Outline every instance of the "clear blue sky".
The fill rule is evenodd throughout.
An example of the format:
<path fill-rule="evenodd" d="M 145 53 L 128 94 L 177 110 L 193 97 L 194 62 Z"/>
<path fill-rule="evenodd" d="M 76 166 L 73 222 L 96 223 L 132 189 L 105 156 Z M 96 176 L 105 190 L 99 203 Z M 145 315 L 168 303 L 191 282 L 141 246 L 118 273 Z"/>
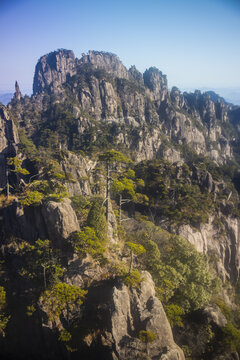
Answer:
<path fill-rule="evenodd" d="M 156 66 L 167 75 L 170 86 L 176 85 L 181 88 L 220 87 L 240 87 L 240 0 L 108 0 L 0 0 L 0 90 L 13 90 L 17 79 L 22 90 L 31 90 L 35 65 L 39 57 L 51 51 L 61 48 L 72 49 L 77 57 L 81 57 L 81 53 L 90 50 L 102 50 L 116 53 L 127 67 L 134 64 L 142 72 L 150 66 Z"/>

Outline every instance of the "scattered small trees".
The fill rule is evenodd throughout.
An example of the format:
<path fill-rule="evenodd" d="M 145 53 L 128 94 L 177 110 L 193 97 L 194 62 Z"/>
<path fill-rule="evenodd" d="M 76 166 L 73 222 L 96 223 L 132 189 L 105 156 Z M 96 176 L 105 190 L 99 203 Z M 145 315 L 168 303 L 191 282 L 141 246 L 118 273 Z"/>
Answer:
<path fill-rule="evenodd" d="M 204 255 L 197 252 L 193 246 L 186 240 L 178 236 L 173 235 L 150 223 L 146 223 L 142 230 L 132 235 L 131 240 L 140 243 L 147 251 L 146 255 L 141 256 L 142 266 L 151 273 L 157 288 L 157 292 L 161 300 L 166 305 L 174 304 L 180 307 L 184 313 L 198 309 L 208 302 L 215 290 L 217 291 L 219 282 L 214 277 L 209 270 L 208 262 Z M 161 248 L 161 255 L 159 250 Z"/>
<path fill-rule="evenodd" d="M 129 274 L 131 274 L 133 265 L 134 257 L 134 255 L 139 255 L 143 254 L 146 250 L 145 249 L 142 245 L 130 242 L 126 242 L 126 246 L 130 251 L 130 259 L 129 270 Z"/>
<path fill-rule="evenodd" d="M 7 159 L 6 178 L 7 182 L 6 187 L 7 198 L 9 198 L 9 172 L 15 173 L 17 177 L 17 181 L 19 182 L 19 176 L 22 175 L 29 175 L 29 171 L 24 168 L 22 168 L 22 161 L 16 157 L 10 157 Z"/>
<path fill-rule="evenodd" d="M 77 306 L 81 305 L 83 302 L 87 293 L 88 292 L 76 286 L 67 284 L 62 282 L 59 282 L 53 286 L 50 290 L 46 290 L 43 294 L 41 298 L 43 304 L 47 309 L 48 315 L 49 313 L 49 318 L 51 322 L 55 323 L 59 318 L 61 314 L 66 313 L 66 319 L 69 326 L 70 320 L 70 314 L 73 309 Z"/>
<path fill-rule="evenodd" d="M 57 253 L 52 248 L 49 240 L 43 240 L 39 239 L 33 244 L 26 243 L 22 245 L 22 250 L 20 247 L 20 255 L 24 258 L 25 267 L 21 269 L 21 275 L 29 279 L 38 279 L 40 273 L 42 277 L 41 287 L 42 283 L 45 290 L 49 284 L 58 281 L 63 276 L 64 270 L 61 266 Z"/>
<path fill-rule="evenodd" d="M 104 153 L 99 156 L 99 160 L 105 163 L 106 167 L 106 216 L 107 224 L 109 221 L 109 216 L 110 208 L 109 210 L 110 200 L 110 185 L 111 181 L 110 170 L 111 165 L 117 162 L 120 163 L 126 163 L 130 161 L 126 156 L 119 152 L 114 150 L 111 150 Z"/>
<path fill-rule="evenodd" d="M 95 259 L 99 260 L 100 262 L 101 263 L 107 260 L 106 259 L 104 255 L 105 254 L 106 254 L 107 249 L 105 248 L 104 243 L 103 241 L 100 241 L 95 232 L 93 228 L 88 227 L 84 227 L 80 232 L 76 232 L 72 234 L 71 239 L 71 241 L 73 245 L 75 250 L 80 257 L 83 257 L 89 254 Z"/>

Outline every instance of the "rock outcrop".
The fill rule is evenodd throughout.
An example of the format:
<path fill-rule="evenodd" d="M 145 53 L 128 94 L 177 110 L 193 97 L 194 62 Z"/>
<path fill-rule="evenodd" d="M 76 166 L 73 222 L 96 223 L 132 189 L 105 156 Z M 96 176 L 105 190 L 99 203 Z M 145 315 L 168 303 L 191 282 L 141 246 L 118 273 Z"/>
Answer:
<path fill-rule="evenodd" d="M 33 94 L 41 93 L 43 91 L 51 91 L 54 93 L 59 93 L 62 84 L 65 83 L 68 75 L 71 76 L 76 73 L 75 57 L 73 51 L 65 50 L 61 49 L 61 50 L 53 52 L 47 55 L 41 57 L 36 66 L 33 84 Z"/>
<path fill-rule="evenodd" d="M 167 186 L 161 187 L 161 169 L 154 170 L 152 192 L 158 184 L 158 199 L 149 206 L 137 201 L 135 205 L 145 214 L 146 210 L 162 218 L 155 221 L 184 237 L 195 246 L 198 251 L 209 255 L 218 274 L 224 280 L 238 281 L 239 275 L 240 238 L 238 212 L 231 209 L 239 202 L 237 192 L 229 191 L 233 183 L 225 187 L 224 180 L 217 182 L 211 172 L 216 164 L 226 165 L 230 159 L 235 165 L 239 158 L 238 148 L 240 131 L 239 108 L 234 108 L 213 92 L 182 93 L 175 87 L 169 92 L 166 76 L 155 67 L 151 67 L 142 74 L 133 66 L 128 70 L 114 54 L 104 52 L 90 51 L 78 60 L 72 51 L 61 49 L 41 57 L 36 66 L 33 87 L 33 97 L 23 97 L 16 81 L 14 97 L 7 109 L 0 105 L 0 189 L 5 188 L 7 180 L 6 157 L 16 156 L 19 141 L 14 120 L 21 130 L 21 157 L 35 176 L 44 158 L 37 159 L 36 148 L 42 151 L 47 148 L 52 159 L 60 165 L 51 186 L 66 184 L 70 195 L 103 195 L 106 182 L 101 167 L 97 165 L 99 152 L 111 149 L 120 150 L 137 162 L 162 157 L 173 163 L 165 179 Z M 35 320 L 26 322 L 26 331 L 16 342 L 16 349 L 23 349 L 23 357 L 29 358 L 36 353 L 41 357 L 39 350 L 42 346 L 45 358 L 76 359 L 98 359 L 121 360 L 146 358 L 154 360 L 184 360 L 184 355 L 174 341 L 171 329 L 162 306 L 155 294 L 152 278 L 147 272 L 142 273 L 144 280 L 138 288 L 130 288 L 123 284 L 123 278 L 113 275 L 110 264 L 113 259 L 123 257 L 122 246 L 115 235 L 117 231 L 115 215 L 112 210 L 108 230 L 108 257 L 104 266 L 89 254 L 83 259 L 74 253 L 74 246 L 67 241 L 71 233 L 80 230 L 77 218 L 68 198 L 60 202 L 44 200 L 40 206 L 22 206 L 15 191 L 16 196 L 12 203 L 6 202 L 0 213 L 2 252 L 7 259 L 7 266 L 16 270 L 14 277 L 9 269 L 9 277 L 20 279 L 17 289 L 19 298 L 24 297 L 26 301 L 10 323 L 5 349 L 14 342 L 10 338 L 19 325 L 18 317 L 26 320 L 26 304 L 30 303 L 29 297 L 35 285 L 22 280 L 24 269 L 16 268 L 25 261 L 20 249 L 32 244 L 38 239 L 49 239 L 54 249 L 60 251 L 65 268 L 64 282 L 88 289 L 88 294 L 83 306 L 73 308 L 74 329 L 72 333 L 76 346 L 76 353 L 71 353 L 58 341 L 60 332 L 69 322 L 63 310 L 54 327 L 48 317 L 47 309 L 39 306 Z M 201 324 L 187 324 L 186 331 L 191 347 L 199 333 L 197 356 L 202 356 L 207 343 L 208 326 L 222 327 L 227 323 L 218 308 L 210 307 L 200 311 L 204 318 Z M 211 215 L 208 222 L 203 216 L 194 218 L 189 216 L 179 221 L 168 210 L 176 205 L 175 199 L 179 196 L 179 215 L 181 211 L 180 199 L 185 198 L 196 207 L 195 199 L 204 199 L 199 195 L 209 195 L 209 206 L 215 206 L 218 213 Z M 157 335 L 153 342 L 146 344 L 138 336 L 142 330 Z M 162 188 L 169 194 L 169 204 L 158 209 Z M 29 352 L 27 334 L 35 332 L 38 336 Z M 180 174 L 180 165 L 185 161 L 186 178 Z M 10 284 L 10 293 L 12 304 L 18 304 L 13 291 Z M 184 333 L 180 331 L 179 343 L 185 344 Z M 47 174 L 42 173 L 41 180 L 48 181 Z M 204 224 L 194 223 L 196 219 L 203 219 Z M 8 357 L 17 356 L 14 348 Z M 131 189 L 131 179 L 129 183 L 129 196 Z M 139 186 L 134 184 L 132 192 Z"/>
<path fill-rule="evenodd" d="M 175 86 L 170 93 L 168 89 L 167 78 L 157 68 L 151 67 L 142 74 L 133 65 L 128 71 L 116 55 L 106 52 L 90 51 L 78 60 L 72 51 L 61 49 L 41 57 L 36 66 L 33 85 L 34 95 L 30 101 L 40 112 L 48 109 L 48 101 L 46 96 L 51 94 L 56 96 L 54 102 L 68 102 L 71 96 L 71 112 L 77 128 L 77 135 L 82 139 L 91 127 L 91 119 L 99 121 L 106 126 L 113 122 L 115 128 L 119 128 L 123 125 L 128 127 L 128 131 L 114 134 L 116 145 L 122 146 L 136 153 L 138 160 L 149 159 L 157 154 L 163 154 L 161 148 L 164 138 L 169 141 L 170 147 L 187 144 L 199 154 L 207 154 L 210 158 L 222 164 L 232 157 L 231 139 L 226 138 L 226 132 L 222 127 L 222 123 L 227 128 L 231 118 L 232 107 L 217 95 L 212 92 L 202 93 L 198 91 L 182 94 Z M 20 122 L 26 107 L 29 112 L 29 101 L 25 99 L 16 114 Z M 37 126 L 39 120 L 30 118 L 29 122 L 35 121 L 34 126 L 26 128 L 30 135 L 34 135 L 34 130 Z M 142 145 L 143 132 L 149 143 Z M 100 135 L 99 131 L 95 136 L 96 141 Z M 26 124 L 26 115 L 23 120 Z M 178 156 L 181 157 L 180 150 Z"/>
<path fill-rule="evenodd" d="M 1 214 L 3 217 L 2 230 L 4 234 L 2 241 L 7 244 L 12 237 L 23 239 L 30 242 L 34 242 L 39 238 L 43 240 L 49 239 L 56 248 L 63 248 L 66 240 L 72 232 L 80 230 L 76 215 L 71 205 L 70 199 L 65 198 L 62 202 L 46 201 L 40 206 L 36 207 L 27 207 L 23 208 L 19 203 L 17 197 L 10 207 L 3 208 Z"/>
<path fill-rule="evenodd" d="M 219 228 L 214 222 L 214 217 L 210 217 L 208 223 L 199 225 L 199 229 L 193 228 L 189 225 L 183 225 L 178 229 L 178 233 L 192 243 L 198 251 L 209 255 L 215 262 L 216 269 L 218 274 L 224 281 L 227 279 L 237 283 L 240 267 L 239 263 L 240 247 L 240 226 L 239 219 L 225 216 L 222 220 L 222 226 L 225 230 L 225 232 L 219 233 Z"/>
<path fill-rule="evenodd" d="M 126 286 L 114 287 L 112 294 L 112 303 L 109 308 L 111 316 L 110 321 L 111 333 L 115 351 L 112 359 L 126 359 L 140 358 L 142 353 L 146 351 L 150 359 L 158 358 L 167 360 L 184 359 L 183 351 L 174 343 L 171 329 L 162 306 L 160 302 L 155 295 L 154 284 L 150 275 L 148 272 L 143 272 L 142 275 L 144 279 L 139 290 L 131 290 L 130 292 Z M 156 340 L 147 345 L 142 343 L 138 338 L 140 330 L 146 330 L 156 334 Z"/>
<path fill-rule="evenodd" d="M 150 275 L 148 272 L 142 272 L 144 279 L 139 289 L 131 290 L 119 280 L 98 282 L 89 288 L 87 297 L 84 307 L 84 311 L 80 321 L 83 327 L 85 323 L 88 327 L 87 336 L 82 340 L 87 348 L 85 352 L 86 359 L 92 359 L 94 351 L 97 347 L 99 359 L 105 354 L 104 358 L 115 360 L 140 359 L 146 355 L 148 359 L 183 360 L 184 356 L 182 351 L 176 344 L 173 339 L 172 331 L 160 301 L 155 296 L 154 284 Z M 146 344 L 139 339 L 139 333 L 141 330 L 148 331 L 155 334 L 156 338 L 153 342 Z"/>
<path fill-rule="evenodd" d="M 86 54 L 82 54 L 82 58 L 81 59 L 77 61 L 78 65 L 86 64 L 90 65 L 92 69 L 97 70 L 95 69 L 100 69 L 104 70 L 115 77 L 127 79 L 129 79 L 129 73 L 128 71 L 121 62 L 117 55 L 108 52 L 92 51 L 90 50 L 86 56 Z"/>
<path fill-rule="evenodd" d="M 62 247 L 63 241 L 68 238 L 71 233 L 75 231 L 79 231 L 80 230 L 76 215 L 74 211 L 71 206 L 71 200 L 66 198 L 61 202 L 49 201 L 43 204 L 42 208 L 42 212 L 44 220 L 46 225 L 48 237 L 52 242 L 56 244 L 57 247 Z"/>
<path fill-rule="evenodd" d="M 19 86 L 17 80 L 15 83 L 15 91 L 13 99 L 18 101 L 21 100 L 22 96 Z"/>
<path fill-rule="evenodd" d="M 16 155 L 17 147 L 19 140 L 18 133 L 15 125 L 12 119 L 11 119 L 5 106 L 0 105 L 0 189 L 3 189 L 6 185 L 7 181 L 6 174 L 6 157 L 13 157 Z"/>

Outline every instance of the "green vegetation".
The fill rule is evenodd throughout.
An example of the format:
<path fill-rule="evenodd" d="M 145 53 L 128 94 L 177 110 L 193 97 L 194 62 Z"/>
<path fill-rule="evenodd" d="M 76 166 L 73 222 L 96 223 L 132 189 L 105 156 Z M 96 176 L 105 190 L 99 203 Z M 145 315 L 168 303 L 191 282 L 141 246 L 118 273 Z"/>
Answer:
<path fill-rule="evenodd" d="M 87 219 L 86 222 L 87 226 L 93 228 L 99 240 L 104 242 L 107 238 L 107 223 L 104 212 L 103 203 L 103 198 L 101 197 L 96 197 L 92 202 L 92 204 L 88 213 Z"/>
<path fill-rule="evenodd" d="M 54 251 L 49 240 L 44 240 L 38 239 L 34 244 L 30 244 L 26 242 L 20 243 L 18 247 L 18 253 L 22 260 L 24 266 L 20 268 L 19 274 L 23 277 L 27 279 L 32 279 L 41 288 L 45 289 L 50 285 L 59 281 L 59 279 L 63 276 L 65 269 L 61 265 L 60 256 L 56 249 Z"/>
<path fill-rule="evenodd" d="M 173 304 L 169 304 L 171 305 L 165 305 L 165 311 L 169 321 L 171 327 L 176 326 L 180 327 L 184 327 L 182 320 L 182 316 L 184 312 L 182 308 L 180 306 Z"/>
<path fill-rule="evenodd" d="M 161 151 L 172 146 L 179 150 L 186 163 L 181 165 L 174 165 L 163 159 L 155 159 L 134 164 L 126 156 L 134 158 L 134 151 L 127 148 L 138 142 L 139 138 L 155 131 L 155 123 L 159 128 L 159 119 L 164 122 L 167 111 L 162 102 L 161 107 L 149 97 L 145 97 L 145 112 L 146 124 L 140 123 L 137 109 L 125 107 L 120 95 L 144 94 L 144 86 L 138 82 L 115 78 L 102 69 L 92 69 L 91 64 L 81 64 L 76 74 L 64 84 L 65 95 L 60 99 L 57 95 L 44 94 L 41 112 L 27 97 L 21 104 L 24 110 L 16 104 L 11 107 L 17 125 L 19 120 L 20 151 L 23 155 L 24 163 L 18 158 L 8 158 L 10 190 L 23 207 L 38 206 L 45 200 L 61 201 L 69 195 L 65 184 L 74 180 L 64 169 L 67 150 L 100 161 L 88 178 L 94 178 L 95 183 L 91 184 L 94 196 L 73 196 L 72 203 L 79 221 L 81 230 L 72 234 L 66 245 L 68 251 L 78 256 L 78 262 L 87 256 L 102 266 L 101 278 L 120 278 L 126 286 L 138 288 L 143 280 L 140 270 L 148 270 L 154 279 L 157 295 L 162 302 L 171 325 L 181 331 L 191 313 L 200 309 L 211 301 L 216 304 L 227 319 L 227 325 L 213 334 L 214 329 L 209 325 L 199 326 L 199 337 L 208 345 L 204 359 L 218 346 L 225 351 L 239 351 L 240 336 L 238 311 L 233 312 L 217 294 L 220 287 L 220 282 L 210 268 L 207 257 L 196 252 L 190 244 L 180 237 L 166 231 L 145 219 L 151 219 L 173 232 L 186 223 L 195 228 L 208 221 L 210 215 L 215 216 L 214 225 L 220 239 L 224 234 L 224 216 L 239 217 L 239 165 L 231 160 L 220 166 L 205 156 L 199 155 L 187 144 L 174 144 L 166 134 L 161 133 Z M 69 345 L 73 337 L 74 319 L 88 291 L 63 282 L 63 274 L 70 258 L 68 253 L 57 253 L 50 241 L 39 239 L 30 243 L 22 239 L 9 240 L 11 245 L 3 243 L 13 264 L 20 264 L 13 274 L 24 286 L 24 298 L 29 297 L 23 307 L 28 316 L 37 317 L 40 304 L 57 330 L 58 340 L 64 344 L 68 350 L 72 351 Z M 115 116 L 120 118 L 131 116 L 139 123 L 139 127 L 98 119 L 93 104 L 86 112 L 81 108 L 78 96 L 83 90 L 92 93 L 93 80 L 103 86 L 108 81 L 119 96 Z M 175 109 L 186 115 L 185 126 L 197 128 L 204 135 L 208 151 L 215 148 L 218 144 L 206 136 L 208 124 L 200 121 L 195 111 Z M 118 236 L 120 240 L 117 245 L 109 243 L 108 234 L 110 207 L 110 195 L 119 226 Z M 4 334 L 8 318 L 5 313 L 7 279 L 3 280 L 0 287 L 0 332 Z M 221 127 L 223 136 L 235 142 L 235 128 L 230 124 L 213 118 L 214 123 Z M 146 344 L 146 353 L 149 343 L 155 341 L 157 335 L 143 328 L 139 333 L 139 339 Z M 137 211 L 136 220 L 131 222 L 124 235 L 122 220 L 130 220 L 123 216 L 123 208 L 130 218 Z M 187 360 L 194 356 L 191 348 L 185 345 L 184 349 Z M 103 105 L 100 117 L 108 119 L 110 112 Z M 7 200 L 0 201 L 8 207 L 13 199 L 9 195 Z M 186 100 L 194 106 L 195 98 L 190 96 Z M 100 197 L 106 187 L 106 197 Z M 174 107 L 170 105 L 169 110 L 174 112 Z M 57 328 L 59 321 L 63 327 Z M 26 213 L 32 209 L 23 209 Z M 237 146 L 233 150 L 238 153 Z"/>
<path fill-rule="evenodd" d="M 223 334 L 221 347 L 226 351 L 238 351 L 236 352 L 240 353 L 240 330 L 237 329 L 232 323 L 228 322 L 226 326 L 222 328 Z"/>
<path fill-rule="evenodd" d="M 130 242 L 126 242 L 125 245 L 130 251 L 130 261 L 129 270 L 129 274 L 131 274 L 133 265 L 134 257 L 134 255 L 139 255 L 143 254 L 146 250 L 145 249 L 142 245 Z"/>
<path fill-rule="evenodd" d="M 139 333 L 139 339 L 143 342 L 147 344 L 152 342 L 156 340 L 156 334 L 150 331 L 142 330 Z"/>
<path fill-rule="evenodd" d="M 139 333 L 139 337 L 140 341 L 141 341 L 146 344 L 146 352 L 148 355 L 148 344 L 149 344 L 155 341 L 157 337 L 155 333 L 147 330 L 141 330 Z"/>
<path fill-rule="evenodd" d="M 17 173 L 15 174 L 27 175 L 30 173 L 25 169 L 21 167 L 22 163 L 22 161 L 16 157 L 11 157 L 9 158 L 8 158 L 7 162 L 8 166 L 13 166 L 13 170 L 12 168 L 10 171 Z"/>
<path fill-rule="evenodd" d="M 6 293 L 5 289 L 1 286 L 0 287 L 0 335 L 3 336 L 5 335 L 5 329 L 10 318 L 10 316 L 7 316 L 4 310 L 5 310 L 7 304 L 6 301 Z"/>
<path fill-rule="evenodd" d="M 198 309 L 209 302 L 213 293 L 218 291 L 219 282 L 210 272 L 207 259 L 202 254 L 198 253 L 192 245 L 184 239 L 176 235 L 172 235 L 158 227 L 150 223 L 144 223 L 141 230 L 131 235 L 131 240 L 134 240 L 144 246 L 146 253 L 141 256 L 142 266 L 151 273 L 157 288 L 157 293 L 161 301 L 167 305 L 173 304 L 178 306 L 178 308 L 171 308 L 180 316 L 181 311 L 184 313 Z"/>
<path fill-rule="evenodd" d="M 199 185 L 190 183 L 188 179 L 190 171 L 187 165 L 184 165 L 178 169 L 174 166 L 165 160 L 154 160 L 147 162 L 142 162 L 135 167 L 136 175 L 144 180 L 145 185 L 141 192 L 149 198 L 150 205 L 156 209 L 159 217 L 165 217 L 171 222 L 178 224 L 194 224 L 203 223 L 207 221 L 210 213 L 213 211 L 213 200 L 212 195 L 208 193 L 207 189 L 201 190 Z"/>
<path fill-rule="evenodd" d="M 81 227 L 82 226 L 86 225 L 86 223 L 88 215 L 91 205 L 91 200 L 89 197 L 82 195 L 71 197 L 72 205 L 76 213 L 76 214 Z"/>
<path fill-rule="evenodd" d="M 86 227 L 81 230 L 83 231 L 73 233 L 71 237 L 71 243 L 73 244 L 74 248 L 74 249 L 80 257 L 83 257 L 87 255 L 85 254 L 90 254 L 93 258 L 97 260 L 102 264 L 106 262 L 107 260 L 105 257 L 107 250 L 105 246 L 104 245 L 105 242 L 99 240 L 93 228 L 87 227 Z"/>
<path fill-rule="evenodd" d="M 44 307 L 46 307 L 48 315 L 49 315 L 49 319 L 52 323 L 56 323 L 57 319 L 59 319 L 60 315 L 66 310 L 66 319 L 69 326 L 70 320 L 70 316 L 71 312 L 76 306 L 80 306 L 82 304 L 85 297 L 87 293 L 87 291 L 81 289 L 81 288 L 61 282 L 59 282 L 48 290 L 45 291 L 42 296 L 41 299 L 43 303 Z"/>

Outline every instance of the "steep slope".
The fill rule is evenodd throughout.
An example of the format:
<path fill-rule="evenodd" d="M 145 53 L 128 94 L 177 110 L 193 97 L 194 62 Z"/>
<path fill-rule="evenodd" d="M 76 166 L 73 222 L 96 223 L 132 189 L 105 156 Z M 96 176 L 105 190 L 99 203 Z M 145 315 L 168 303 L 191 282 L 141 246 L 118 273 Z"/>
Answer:
<path fill-rule="evenodd" d="M 12 113 L 18 120 L 22 130 L 38 146 L 48 147 L 49 151 L 69 150 L 92 157 L 101 150 L 114 148 L 124 152 L 137 161 L 162 157 L 172 162 L 186 161 L 193 174 L 187 181 L 194 182 L 204 191 L 216 198 L 217 194 L 228 197 L 232 189 L 212 180 L 211 170 L 214 164 L 207 168 L 207 172 L 191 169 L 193 163 L 197 164 L 197 168 L 202 167 L 203 157 L 207 156 L 218 165 L 230 164 L 234 168 L 234 161 L 239 159 L 238 150 L 239 137 L 238 126 L 238 110 L 229 105 L 215 94 L 208 92 L 203 94 L 199 91 L 181 94 L 177 88 L 168 91 L 166 76 L 153 66 L 142 75 L 134 66 L 127 70 L 116 55 L 108 53 L 91 51 L 80 59 L 76 59 L 72 51 L 60 50 L 41 57 L 36 66 L 33 85 L 34 93 L 31 99 L 26 97 L 16 102 L 16 96 L 9 107 Z M 219 228 L 210 221 L 207 232 L 202 226 L 199 230 L 183 227 L 176 231 L 186 237 L 200 250 L 206 253 L 216 252 L 221 260 L 219 268 L 222 277 L 237 279 L 239 271 L 238 257 L 239 253 L 239 222 L 235 219 L 231 219 L 232 214 L 222 209 L 217 215 L 218 221 L 224 222 L 228 234 L 225 239 Z M 93 180 L 92 175 L 94 165 L 78 156 L 71 155 L 71 161 L 68 154 L 68 160 L 63 161 L 64 168 L 71 172 L 77 183 L 68 186 L 71 195 L 77 195 L 81 193 L 91 193 L 89 179 Z M 233 205 L 231 195 L 224 207 L 238 206 L 236 200 Z M 203 177 L 209 177 L 211 184 L 204 183 Z M 213 239 L 222 237 L 222 246 Z M 78 175 L 73 168 L 82 168 Z M 226 215 L 230 215 L 230 219 L 222 220 Z M 225 187 L 219 192 L 219 186 Z"/>
<path fill-rule="evenodd" d="M 205 315 L 203 307 L 214 297 L 218 296 L 234 308 L 234 287 L 238 281 L 240 268 L 239 207 L 239 108 L 228 104 L 212 92 L 181 93 L 177 88 L 168 89 L 166 76 L 153 66 L 142 74 L 133 66 L 128 71 L 115 54 L 92 51 L 77 59 L 72 51 L 61 49 L 40 58 L 35 69 L 32 97 L 22 96 L 17 82 L 15 95 L 8 107 L 1 107 L 2 133 L 0 139 L 1 150 L 2 190 L 9 181 L 11 196 L 7 199 L 2 194 L 1 225 L 2 256 L 5 268 L 2 284 L 7 290 L 10 311 L 18 305 L 13 287 L 17 287 L 17 296 L 24 297 L 21 306 L 13 314 L 6 331 L 6 339 L 3 343 L 3 353 L 6 358 L 16 358 L 16 353 L 7 349 L 11 346 L 14 332 L 26 318 L 26 313 L 32 313 L 26 330 L 12 348 L 20 349 L 25 359 L 43 349 L 44 357 L 77 358 L 96 359 L 98 354 L 107 359 L 131 359 L 147 356 L 152 359 L 180 359 L 185 357 L 173 340 L 172 333 L 159 299 L 163 302 L 172 325 L 177 325 L 177 337 L 179 344 L 192 347 L 193 359 L 207 358 L 214 359 L 216 355 L 230 356 L 229 346 L 217 349 L 223 338 L 227 320 L 215 323 L 214 318 L 223 316 L 218 308 L 211 312 L 206 310 L 208 317 L 196 325 L 191 317 L 195 310 Z M 52 306 L 51 297 L 58 296 L 59 286 L 69 290 L 68 285 L 72 286 L 72 300 L 63 305 L 59 314 Z M 213 275 L 231 283 L 230 295 L 223 288 L 216 290 L 221 281 L 217 279 L 215 284 L 207 266 L 209 261 Z M 157 299 L 150 273 L 141 273 L 145 279 L 142 283 L 140 272 L 130 271 L 133 264 L 143 270 L 150 271 L 157 285 Z M 30 352 L 26 339 L 32 328 L 37 335 Z M 108 224 L 104 218 L 105 203 L 110 211 Z M 192 339 L 191 326 L 199 340 L 195 347 Z M 146 248 L 146 256 L 138 256 L 142 245 Z M 185 339 L 181 315 L 189 335 Z M 89 291 L 86 296 L 79 295 L 80 288 Z M 43 248 L 51 255 L 47 260 L 43 255 Z M 133 161 L 128 160 L 114 150 L 120 151 Z M 181 237 L 193 244 L 200 254 L 185 241 Z M 233 336 L 238 337 L 237 328 Z M 150 219 L 155 225 L 148 225 Z M 111 190 L 112 205 L 109 199 Z"/>
<path fill-rule="evenodd" d="M 93 151 L 89 142 L 94 140 L 97 145 L 107 147 L 114 146 L 131 151 L 138 161 L 144 159 L 149 159 L 158 154 L 162 155 L 170 160 L 177 160 L 181 158 L 183 152 L 176 147 L 186 144 L 193 147 L 196 152 L 207 154 L 213 159 L 222 163 L 232 156 L 232 150 L 229 144 L 233 140 L 231 136 L 226 137 L 227 129 L 232 129 L 229 119 L 232 108 L 219 98 L 214 97 L 214 102 L 209 93 L 201 94 L 199 90 L 193 94 L 181 93 L 174 87 L 170 93 L 168 89 L 166 76 L 157 69 L 153 67 L 145 71 L 143 75 L 133 67 L 128 70 L 124 67 L 116 55 L 105 53 L 90 51 L 88 55 L 83 54 L 82 59 L 76 59 L 72 51 L 60 50 L 41 57 L 36 67 L 33 86 L 34 94 L 31 100 L 26 97 L 20 104 L 13 101 L 10 107 L 26 130 L 28 134 L 40 144 L 48 139 L 52 132 L 57 132 L 59 142 L 62 147 L 74 150 Z"/>

